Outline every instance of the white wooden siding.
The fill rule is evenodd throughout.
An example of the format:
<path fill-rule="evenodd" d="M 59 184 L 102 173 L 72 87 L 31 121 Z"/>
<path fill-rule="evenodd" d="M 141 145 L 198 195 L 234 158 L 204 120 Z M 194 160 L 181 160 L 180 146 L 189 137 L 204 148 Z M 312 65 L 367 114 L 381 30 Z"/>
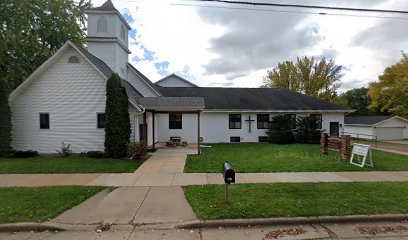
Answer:
<path fill-rule="evenodd" d="M 148 84 L 143 81 L 141 77 L 136 74 L 129 66 L 128 69 L 128 76 L 127 81 L 140 93 L 145 97 L 154 97 L 158 96 L 148 85 Z"/>
<path fill-rule="evenodd" d="M 16 99 L 10 103 L 12 112 L 13 136 L 12 147 L 18 150 L 35 150 L 41 153 L 53 153 L 61 147 L 61 141 L 71 145 L 71 149 L 75 152 L 104 149 L 104 138 L 105 134 L 104 129 L 97 129 L 97 112 L 105 112 L 105 104 L 106 100 L 105 93 L 106 80 L 75 50 L 71 46 L 64 54 L 51 65 L 23 92 Z M 45 112 L 50 114 L 50 129 L 39 129 L 39 112 Z M 73 55 L 77 56 L 81 62 L 76 64 L 72 64 L 67 63 L 68 58 Z"/>
<path fill-rule="evenodd" d="M 258 136 L 267 136 L 266 131 L 269 129 L 257 129 L 257 114 L 263 114 L 261 113 L 235 112 L 241 115 L 241 129 L 229 129 L 229 113 L 223 113 L 203 112 L 201 115 L 201 137 L 203 137 L 204 142 L 212 143 L 225 142 L 230 142 L 230 136 L 236 136 L 241 138 L 241 142 L 258 142 Z M 158 141 L 162 142 L 167 140 L 172 136 L 181 136 L 185 140 L 192 143 L 197 143 L 197 118 L 196 114 L 183 114 L 182 129 L 169 129 L 168 114 L 158 114 L 156 124 L 157 127 Z M 339 124 L 344 124 L 344 114 L 334 113 L 322 113 L 323 123 L 323 128 L 329 129 L 330 122 L 339 122 Z M 251 132 L 249 132 L 249 125 L 246 121 L 248 118 L 250 114 L 252 120 L 256 120 L 251 123 Z M 266 113 L 273 117 L 276 113 Z M 307 115 L 297 113 L 297 116 L 302 116 Z"/>
<path fill-rule="evenodd" d="M 197 114 L 182 114 L 182 129 L 169 129 L 169 114 L 156 114 L 157 118 L 156 116 L 157 141 L 162 142 L 168 141 L 171 137 L 176 136 L 180 136 L 185 141 L 192 143 L 197 143 Z"/>

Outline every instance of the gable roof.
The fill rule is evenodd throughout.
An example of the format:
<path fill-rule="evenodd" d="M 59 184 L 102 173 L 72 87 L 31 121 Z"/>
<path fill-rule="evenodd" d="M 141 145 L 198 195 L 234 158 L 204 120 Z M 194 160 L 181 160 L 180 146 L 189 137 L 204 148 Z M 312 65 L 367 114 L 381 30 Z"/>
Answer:
<path fill-rule="evenodd" d="M 195 84 L 185 79 L 186 78 L 181 77 L 174 73 L 171 74 L 155 82 L 155 84 L 160 86 L 160 84 L 158 83 L 160 83 L 167 80 L 168 79 L 172 77 L 175 77 L 193 87 L 200 87 Z"/>
<path fill-rule="evenodd" d="M 351 112 L 354 110 L 344 107 L 319 99 L 285 89 L 271 88 L 221 88 L 201 87 L 197 88 L 181 87 L 159 87 L 162 94 L 167 97 L 204 97 L 205 101 L 205 109 L 216 111 L 227 110 L 232 111 L 237 110 L 266 111 L 287 112 L 291 111 L 296 112 Z"/>
<path fill-rule="evenodd" d="M 161 96 L 162 95 L 158 87 L 153 83 L 143 74 L 132 65 L 133 64 L 127 63 L 127 66 L 139 76 L 140 76 L 143 81 L 159 96 Z"/>
<path fill-rule="evenodd" d="M 352 125 L 368 125 L 373 126 L 385 121 L 396 118 L 406 121 L 408 121 L 407 119 L 402 118 L 398 116 L 346 116 L 345 119 L 345 124 Z"/>
<path fill-rule="evenodd" d="M 39 67 L 22 83 L 10 94 L 9 100 L 11 101 L 15 99 L 21 91 L 30 85 L 31 82 L 35 80 L 35 78 L 45 70 L 46 70 L 48 66 L 67 50 L 70 46 L 79 52 L 90 64 L 92 66 L 106 79 L 107 79 L 111 76 L 113 72 L 109 66 L 103 61 L 87 51 L 87 50 L 74 43 L 68 40 L 61 48 Z M 136 106 L 133 99 L 137 97 L 143 96 L 129 83 L 125 80 L 121 79 L 122 86 L 126 89 L 129 99 L 132 104 Z"/>
<path fill-rule="evenodd" d="M 113 72 L 109 66 L 104 62 L 103 61 L 87 51 L 87 50 L 74 43 L 72 43 L 83 55 L 86 58 L 97 68 L 98 68 L 105 77 L 108 78 L 112 75 Z"/>
<path fill-rule="evenodd" d="M 109 67 L 102 61 L 86 51 L 80 47 L 76 44 L 68 40 L 62 47 L 58 49 L 56 53 L 55 53 L 36 69 L 29 75 L 27 79 L 20 84 L 9 96 L 9 101 L 12 101 L 25 89 L 43 72 L 57 59 L 71 47 L 77 51 L 85 60 L 89 62 L 92 67 L 103 76 L 107 78 L 108 74 L 110 78 L 111 73 L 112 72 Z M 109 69 L 110 71 L 110 74 L 109 73 Z"/>

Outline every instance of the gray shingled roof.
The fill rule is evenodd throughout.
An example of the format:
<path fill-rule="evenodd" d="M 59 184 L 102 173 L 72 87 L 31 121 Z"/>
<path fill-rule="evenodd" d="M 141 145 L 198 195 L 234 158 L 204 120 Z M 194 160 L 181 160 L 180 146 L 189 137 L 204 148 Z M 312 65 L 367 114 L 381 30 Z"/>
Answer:
<path fill-rule="evenodd" d="M 160 86 L 159 83 L 169 78 L 174 76 L 175 77 L 189 84 L 194 87 L 200 87 L 195 84 L 187 80 L 182 77 L 181 77 L 174 73 L 171 74 L 155 82 L 155 84 Z"/>
<path fill-rule="evenodd" d="M 161 95 L 161 93 L 158 86 L 156 85 L 152 82 L 143 74 L 132 65 L 133 64 L 128 63 L 127 65 L 139 75 L 142 79 L 158 93 Z"/>
<path fill-rule="evenodd" d="M 143 97 L 139 98 L 136 98 L 137 103 L 147 108 L 175 108 L 173 109 L 181 108 L 185 108 L 204 109 L 205 105 L 204 98 L 200 97 Z"/>
<path fill-rule="evenodd" d="M 111 1 L 112 0 L 107 0 L 104 4 L 98 7 L 92 8 L 89 10 L 102 11 L 117 11 L 117 9 L 116 9 Z"/>
<path fill-rule="evenodd" d="M 107 64 L 100 59 L 95 56 L 84 49 L 78 45 L 74 43 L 73 43 L 89 61 L 91 61 L 108 79 L 112 74 L 113 72 Z"/>
<path fill-rule="evenodd" d="M 345 124 L 352 124 L 369 125 L 373 125 L 379 122 L 392 118 L 394 116 L 346 116 L 345 119 Z"/>
<path fill-rule="evenodd" d="M 104 62 L 78 45 L 74 43 L 73 43 L 84 55 L 88 60 L 92 62 L 92 64 L 100 70 L 106 78 L 110 78 L 113 72 L 109 66 Z M 130 83 L 123 79 L 121 79 L 122 86 L 125 87 L 128 97 L 132 99 L 139 97 L 143 97 Z"/>
<path fill-rule="evenodd" d="M 340 106 L 312 97 L 285 89 L 259 88 L 212 88 L 200 87 L 196 88 L 180 87 L 159 87 L 161 93 L 167 97 L 204 97 L 205 101 L 205 109 L 222 110 L 268 110 L 295 111 L 299 110 L 322 111 L 338 111 L 351 112 L 351 109 Z"/>

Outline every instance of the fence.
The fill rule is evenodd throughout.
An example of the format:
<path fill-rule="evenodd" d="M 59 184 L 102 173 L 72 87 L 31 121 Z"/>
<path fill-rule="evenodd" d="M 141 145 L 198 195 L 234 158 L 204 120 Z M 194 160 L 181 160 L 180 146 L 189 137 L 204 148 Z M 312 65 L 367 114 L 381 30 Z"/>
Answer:
<path fill-rule="evenodd" d="M 377 147 L 377 144 L 378 140 L 376 135 L 364 134 L 359 133 L 345 132 L 343 130 L 342 135 L 350 135 L 352 139 L 356 140 L 357 143 L 359 143 L 359 141 L 374 141 L 375 147 Z M 360 138 L 360 136 L 367 136 L 372 137 L 371 140 L 366 138 Z"/>

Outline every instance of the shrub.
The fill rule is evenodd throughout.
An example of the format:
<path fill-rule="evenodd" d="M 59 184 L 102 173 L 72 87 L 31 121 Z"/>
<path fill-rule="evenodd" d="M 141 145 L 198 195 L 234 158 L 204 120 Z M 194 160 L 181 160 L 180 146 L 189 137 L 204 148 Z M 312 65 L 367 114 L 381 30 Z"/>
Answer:
<path fill-rule="evenodd" d="M 131 160 L 139 160 L 146 156 L 148 151 L 148 147 L 146 143 L 143 141 L 139 142 L 132 142 L 128 144 L 128 156 L 129 156 Z"/>
<path fill-rule="evenodd" d="M 86 151 L 86 156 L 90 158 L 103 158 L 105 157 L 105 153 L 101 151 L 88 151 L 87 153 Z"/>
<path fill-rule="evenodd" d="M 10 147 L 11 139 L 11 113 L 10 108 L 8 104 L 8 86 L 6 82 L 1 79 L 0 80 L 0 156 L 7 156 L 7 155 L 11 149 Z"/>
<path fill-rule="evenodd" d="M 106 94 L 105 127 L 105 152 L 107 156 L 112 157 L 125 157 L 127 153 L 127 145 L 129 142 L 130 132 L 131 134 L 130 125 L 130 121 L 128 109 L 128 97 L 125 89 L 121 85 L 121 79 L 117 74 L 113 74 L 108 80 L 106 86 Z"/>
<path fill-rule="evenodd" d="M 320 126 L 320 120 L 315 117 L 311 116 L 303 116 L 305 117 L 300 117 L 298 118 L 296 123 L 297 127 L 296 129 L 295 136 L 296 142 L 303 143 L 310 143 L 314 144 L 320 142 L 320 135 L 321 131 Z"/>
<path fill-rule="evenodd" d="M 72 154 L 72 150 L 70 148 L 71 145 L 69 144 L 67 145 L 63 142 L 62 141 L 61 148 L 55 151 L 61 156 L 71 156 Z"/>
<path fill-rule="evenodd" d="M 37 151 L 29 150 L 25 151 L 13 151 L 9 156 L 9 157 L 14 158 L 25 158 L 38 156 L 40 154 Z"/>
<path fill-rule="evenodd" d="M 293 124 L 291 120 L 288 116 L 282 115 L 277 115 L 272 117 L 271 121 L 269 123 L 269 128 L 267 132 L 266 132 L 269 138 L 269 142 L 273 143 L 282 144 L 286 144 L 293 143 L 294 141 L 294 135 L 293 130 L 292 128 Z"/>

